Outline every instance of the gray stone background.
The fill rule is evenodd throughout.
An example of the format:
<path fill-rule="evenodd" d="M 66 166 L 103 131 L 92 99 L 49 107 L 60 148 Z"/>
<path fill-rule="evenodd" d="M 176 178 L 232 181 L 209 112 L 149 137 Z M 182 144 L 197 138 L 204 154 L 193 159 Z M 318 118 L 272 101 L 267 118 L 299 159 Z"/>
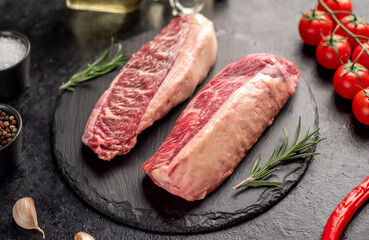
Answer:
<path fill-rule="evenodd" d="M 58 97 L 61 93 L 58 89 L 59 85 L 109 45 L 110 35 L 122 40 L 147 31 L 158 31 L 171 20 L 169 4 L 165 1 L 157 2 L 145 1 L 139 10 L 130 15 L 102 14 L 74 11 L 66 8 L 64 0 L 39 0 L 35 1 L 21 0 L 0 0 L 0 30 L 16 30 L 29 37 L 32 46 L 31 65 L 31 86 L 18 96 L 11 99 L 0 99 L 0 102 L 10 104 L 21 112 L 24 122 L 22 160 L 18 168 L 9 176 L 0 178 L 0 239 L 41 239 L 41 235 L 35 231 L 24 230 L 18 227 L 12 219 L 12 207 L 16 200 L 25 196 L 31 196 L 35 201 L 40 226 L 45 232 L 47 239 L 71 239 L 79 231 L 89 232 L 97 239 L 319 239 L 330 213 L 345 196 L 369 174 L 369 128 L 359 124 L 354 118 L 351 112 L 351 102 L 341 99 L 334 91 L 331 81 L 333 73 L 318 66 L 314 56 L 314 48 L 305 46 L 300 39 L 297 28 L 301 13 L 314 7 L 316 1 L 300 0 L 230 0 L 207 0 L 202 13 L 214 22 L 217 34 L 222 36 L 229 35 L 244 41 L 250 42 L 256 47 L 250 52 L 270 52 L 286 58 L 294 62 L 301 72 L 303 80 L 309 83 L 317 103 L 322 137 L 328 138 L 316 148 L 322 154 L 314 158 L 299 184 L 281 201 L 266 212 L 246 222 L 219 231 L 189 235 L 169 235 L 147 232 L 122 225 L 102 215 L 83 202 L 66 183 L 57 166 L 52 151 L 52 135 L 51 131 L 55 105 Z M 365 204 L 353 217 L 341 239 L 367 239 L 369 235 L 369 207 Z M 354 12 L 369 21 L 368 11 L 369 3 L 365 0 L 353 0 Z M 231 51 L 238 46 L 221 46 L 229 47 Z"/>

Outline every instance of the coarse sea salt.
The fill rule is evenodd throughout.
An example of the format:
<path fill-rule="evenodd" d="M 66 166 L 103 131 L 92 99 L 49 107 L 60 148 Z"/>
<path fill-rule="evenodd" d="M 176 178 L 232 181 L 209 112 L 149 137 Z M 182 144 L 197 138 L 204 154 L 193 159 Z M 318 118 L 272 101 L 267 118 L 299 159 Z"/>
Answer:
<path fill-rule="evenodd" d="M 25 55 L 27 50 L 25 45 L 18 39 L 17 39 L 10 37 L 0 37 L 0 70 L 8 68 L 14 65 L 20 61 Z"/>

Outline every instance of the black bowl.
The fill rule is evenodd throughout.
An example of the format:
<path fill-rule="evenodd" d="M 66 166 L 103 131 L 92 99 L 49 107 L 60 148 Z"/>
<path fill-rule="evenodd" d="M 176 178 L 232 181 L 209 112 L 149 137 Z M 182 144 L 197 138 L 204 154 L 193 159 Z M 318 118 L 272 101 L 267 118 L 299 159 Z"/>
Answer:
<path fill-rule="evenodd" d="M 10 173 L 16 167 L 18 163 L 21 159 L 22 139 L 22 119 L 18 111 L 8 105 L 0 103 L 0 109 L 6 112 L 11 115 L 13 115 L 17 121 L 18 125 L 18 131 L 15 137 L 7 144 L 4 147 L 0 148 L 0 176 L 4 176 Z"/>
<path fill-rule="evenodd" d="M 29 76 L 30 54 L 30 50 L 31 46 L 29 41 L 27 37 L 20 33 L 12 31 L 0 31 L 0 37 L 7 37 L 20 40 L 26 48 L 26 53 L 20 61 L 13 65 L 7 68 L 0 70 L 0 96 L 5 98 L 12 97 L 16 95 L 22 91 L 26 86 L 29 86 Z"/>

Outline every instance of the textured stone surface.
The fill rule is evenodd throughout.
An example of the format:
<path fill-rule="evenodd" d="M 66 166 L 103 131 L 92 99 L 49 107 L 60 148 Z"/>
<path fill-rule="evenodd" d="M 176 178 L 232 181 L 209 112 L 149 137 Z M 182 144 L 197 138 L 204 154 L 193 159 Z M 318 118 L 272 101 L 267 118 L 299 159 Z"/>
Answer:
<path fill-rule="evenodd" d="M 285 186 L 272 188 L 268 187 L 234 191 L 233 187 L 244 179 L 251 170 L 254 160 L 262 152 L 261 165 L 266 162 L 274 149 L 283 138 L 283 126 L 289 132 L 292 140 L 299 117 L 303 118 L 301 135 L 305 134 L 308 126 L 316 130 L 318 123 L 318 118 L 315 100 L 307 84 L 305 79 L 301 79 L 297 88 L 296 94 L 292 96 L 277 117 L 271 127 L 267 129 L 232 175 L 216 190 L 201 201 L 189 202 L 172 195 L 155 185 L 141 168 L 142 164 L 153 155 L 172 129 L 175 122 L 190 100 L 180 104 L 159 121 L 139 135 L 138 142 L 131 152 L 125 155 L 116 157 L 110 162 L 100 160 L 95 153 L 81 142 L 86 122 L 99 96 L 109 85 L 112 78 L 109 74 L 76 89 L 73 93 L 67 92 L 63 94 L 57 105 L 53 127 L 53 147 L 55 151 L 55 157 L 63 175 L 76 193 L 92 206 L 104 214 L 122 223 L 145 230 L 174 233 L 204 232 L 218 229 L 241 222 L 261 214 L 283 198 L 297 183 L 307 168 L 310 158 L 283 165 L 273 175 L 273 181 L 285 182 Z M 211 75 L 220 71 L 220 66 L 225 66 L 227 61 L 233 61 L 227 57 L 227 53 L 219 49 L 217 66 L 213 69 Z M 130 45 L 134 44 L 139 47 L 142 41 L 148 41 L 144 35 L 137 39 L 133 38 L 122 43 L 129 49 L 134 49 Z M 218 38 L 220 45 L 225 40 L 221 37 Z M 202 86 L 212 79 L 210 75 Z M 242 53 L 247 53 L 246 49 Z"/>
<path fill-rule="evenodd" d="M 30 196 L 35 200 L 40 224 L 49 239 L 71 239 L 79 231 L 89 232 L 98 239 L 285 239 L 318 239 L 331 212 L 346 194 L 369 174 L 369 129 L 359 124 L 352 116 L 350 102 L 343 100 L 335 94 L 331 82 L 333 73 L 320 68 L 314 58 L 314 48 L 307 47 L 302 44 L 297 31 L 297 25 L 301 13 L 315 6 L 313 1 L 277 0 L 273 1 L 257 0 L 208 1 L 202 13 L 214 22 L 218 37 L 232 35 L 238 42 L 239 46 L 232 42 L 221 47 L 230 53 L 230 60 L 242 53 L 231 51 L 248 43 L 254 47 L 248 52 L 270 52 L 293 61 L 301 71 L 303 79 L 309 83 L 317 103 L 320 122 L 321 135 L 328 138 L 316 148 L 322 154 L 313 160 L 301 181 L 283 200 L 263 214 L 244 223 L 213 232 L 189 235 L 164 235 L 143 231 L 120 224 L 102 215 L 84 203 L 67 184 L 58 168 L 52 152 L 51 129 L 55 106 L 59 93 L 58 86 L 72 74 L 81 68 L 109 45 L 111 35 L 122 41 L 146 32 L 156 32 L 171 19 L 169 6 L 147 1 L 138 12 L 127 16 L 72 11 L 66 8 L 63 0 L 14 1 L 10 0 L 0 0 L 0 29 L 16 30 L 28 36 L 32 44 L 31 57 L 31 86 L 14 99 L 1 99 L 0 101 L 12 105 L 20 111 L 24 120 L 23 159 L 17 170 L 12 175 L 0 179 L 0 239 L 40 239 L 39 232 L 20 229 L 11 219 L 11 209 L 16 200 L 24 196 Z M 369 219 L 367 203 L 355 216 L 344 233 L 343 239 L 366 239 L 368 235 L 367 223 Z M 368 8 L 367 0 L 353 0 L 355 13 L 365 15 Z"/>

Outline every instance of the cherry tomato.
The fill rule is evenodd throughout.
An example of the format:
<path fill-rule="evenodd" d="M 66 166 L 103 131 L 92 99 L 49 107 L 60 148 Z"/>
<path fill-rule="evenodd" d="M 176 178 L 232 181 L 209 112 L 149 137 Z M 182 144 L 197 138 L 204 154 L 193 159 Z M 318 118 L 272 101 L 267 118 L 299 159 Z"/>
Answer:
<path fill-rule="evenodd" d="M 307 12 L 301 17 L 299 24 L 299 32 L 301 37 L 305 43 L 309 45 L 316 46 L 322 37 L 321 38 L 321 34 L 326 35 L 333 31 L 333 23 L 332 19 L 329 14 L 326 13 L 322 11 L 313 11 L 315 10 Z"/>
<path fill-rule="evenodd" d="M 336 11 L 345 11 L 352 12 L 353 10 L 353 6 L 351 0 L 322 0 L 331 10 Z M 347 13 L 339 13 L 335 14 L 338 19 L 339 19 L 348 15 L 350 15 Z M 324 7 L 320 4 L 318 2 L 317 9 L 318 10 L 325 11 Z"/>
<path fill-rule="evenodd" d="M 333 85 L 336 92 L 342 97 L 348 99 L 353 99 L 356 94 L 361 90 L 360 86 L 363 88 L 369 87 L 369 73 L 367 69 L 365 69 L 363 65 L 357 63 L 353 64 L 349 62 L 348 64 L 342 65 L 337 69 L 333 77 Z M 360 81 L 359 79 L 356 74 L 360 75 Z"/>
<path fill-rule="evenodd" d="M 340 19 L 341 24 L 344 26 L 355 35 L 359 35 L 369 37 L 369 25 L 367 24 L 366 24 L 365 20 L 360 17 L 350 15 Z M 336 32 L 336 34 L 338 34 L 348 38 L 350 45 L 352 49 L 359 45 L 356 40 L 347 34 L 342 28 L 338 28 Z M 368 41 L 364 38 L 360 38 L 358 39 L 362 42 Z"/>
<path fill-rule="evenodd" d="M 368 125 L 369 125 L 369 88 L 366 88 L 366 89 L 359 91 L 355 96 L 352 103 L 352 107 L 354 115 L 357 120 L 363 124 Z"/>
<path fill-rule="evenodd" d="M 335 34 L 332 36 L 328 35 L 321 39 L 316 49 L 316 57 L 319 64 L 328 69 L 334 69 L 338 68 L 341 64 L 341 62 L 346 63 L 351 54 L 351 50 L 349 42 L 340 35 Z M 335 50 L 334 46 L 337 48 L 338 56 Z"/>
<path fill-rule="evenodd" d="M 363 52 L 357 61 L 359 63 L 363 65 L 369 70 L 369 56 L 364 52 Z M 359 44 L 354 50 L 352 54 L 352 61 L 356 61 L 355 60 L 359 55 L 362 49 L 362 48 Z M 368 50 L 369 52 L 369 44 L 367 43 L 363 43 L 364 48 Z"/>

